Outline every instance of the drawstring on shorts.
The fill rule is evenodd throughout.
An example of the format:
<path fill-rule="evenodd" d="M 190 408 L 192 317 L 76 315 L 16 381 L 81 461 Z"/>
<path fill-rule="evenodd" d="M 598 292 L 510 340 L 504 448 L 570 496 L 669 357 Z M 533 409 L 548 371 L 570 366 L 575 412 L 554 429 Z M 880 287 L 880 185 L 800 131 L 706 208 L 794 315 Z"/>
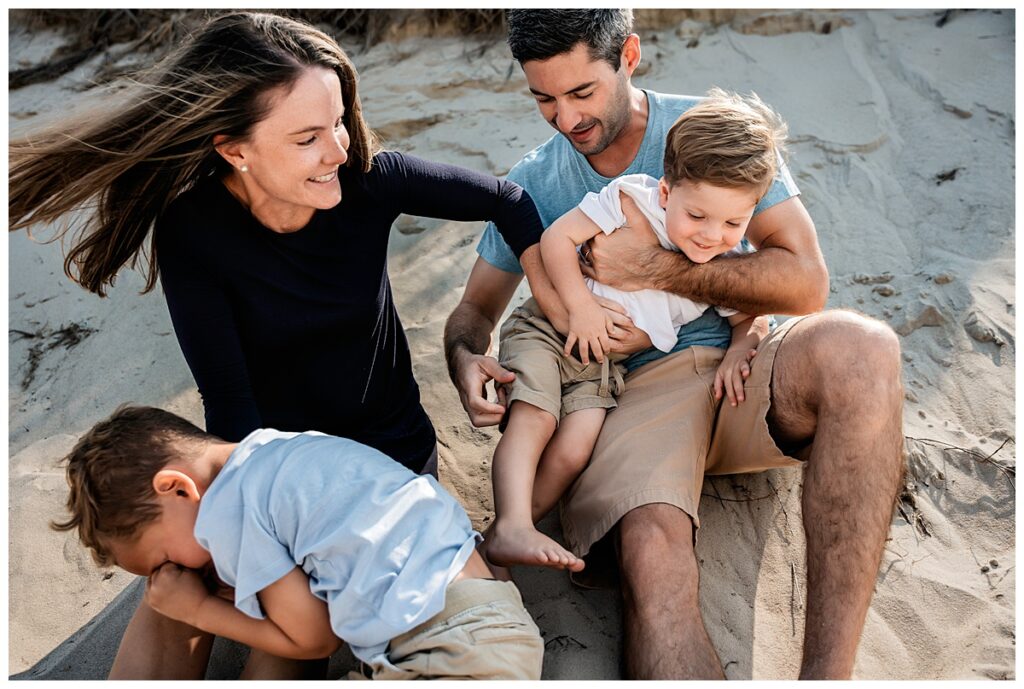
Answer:
<path fill-rule="evenodd" d="M 599 395 L 603 397 L 607 397 L 612 395 L 616 396 L 621 395 L 625 388 L 624 380 L 618 367 L 611 362 L 607 355 L 602 363 L 601 374 L 601 382 L 599 388 Z M 614 385 L 614 389 L 609 391 L 610 376 Z"/>

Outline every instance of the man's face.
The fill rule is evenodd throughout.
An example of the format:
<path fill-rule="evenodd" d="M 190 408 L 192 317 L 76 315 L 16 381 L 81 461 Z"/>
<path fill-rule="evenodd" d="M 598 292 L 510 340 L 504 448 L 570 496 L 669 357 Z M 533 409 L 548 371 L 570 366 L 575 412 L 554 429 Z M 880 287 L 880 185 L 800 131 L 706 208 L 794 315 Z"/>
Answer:
<path fill-rule="evenodd" d="M 585 44 L 579 42 L 572 50 L 548 59 L 528 61 L 522 65 L 528 85 L 542 115 L 553 127 L 566 137 L 577 151 L 586 156 L 598 155 L 611 145 L 629 122 L 629 82 L 624 68 L 615 70 L 605 61 L 592 59 Z"/>

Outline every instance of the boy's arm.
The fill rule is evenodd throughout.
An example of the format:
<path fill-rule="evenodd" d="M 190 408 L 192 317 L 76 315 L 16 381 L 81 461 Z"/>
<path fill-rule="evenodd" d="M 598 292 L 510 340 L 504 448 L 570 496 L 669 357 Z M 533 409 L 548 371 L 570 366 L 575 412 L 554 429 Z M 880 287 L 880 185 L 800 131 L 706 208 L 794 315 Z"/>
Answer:
<path fill-rule="evenodd" d="M 733 407 L 745 400 L 744 382 L 750 373 L 750 362 L 756 354 L 756 348 L 768 333 L 768 318 L 764 316 L 756 317 L 741 313 L 727 317 L 732 328 L 732 341 L 716 373 L 714 384 L 715 399 L 721 399 L 724 392 Z"/>
<path fill-rule="evenodd" d="M 168 562 L 150 576 L 146 588 L 146 602 L 159 613 L 207 632 L 228 638 L 280 657 L 300 659 L 326 658 L 339 648 L 342 642 L 333 633 L 326 603 L 315 597 L 309 589 L 308 576 L 298 567 L 260 592 L 258 596 L 267 618 L 261 620 L 250 617 L 225 600 L 209 593 L 196 572 Z"/>
<path fill-rule="evenodd" d="M 545 271 L 569 314 L 569 329 L 565 350 L 567 355 L 578 339 L 581 361 L 589 363 L 588 351 L 592 348 L 599 361 L 603 361 L 603 353 L 609 351 L 608 329 L 612 324 L 585 283 L 577 256 L 576 246 L 585 242 L 601 232 L 601 228 L 577 207 L 555 221 L 541 237 L 541 254 Z"/>

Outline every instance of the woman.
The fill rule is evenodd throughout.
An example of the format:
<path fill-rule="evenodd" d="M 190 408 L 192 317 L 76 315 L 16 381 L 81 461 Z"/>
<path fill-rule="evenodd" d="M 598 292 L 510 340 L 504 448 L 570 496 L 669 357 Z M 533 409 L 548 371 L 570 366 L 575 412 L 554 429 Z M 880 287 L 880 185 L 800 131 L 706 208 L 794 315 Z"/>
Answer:
<path fill-rule="evenodd" d="M 435 437 L 412 375 L 409 350 L 393 301 L 385 265 L 389 228 L 400 213 L 464 220 L 492 219 L 520 252 L 539 238 L 540 222 L 529 198 L 517 186 L 465 170 L 380 151 L 362 117 L 354 67 L 332 39 L 304 24 L 273 15 L 233 14 L 213 20 L 191 43 L 157 67 L 127 107 L 11 146 L 11 229 L 54 220 L 96 197 L 99 205 L 66 257 L 64 270 L 86 288 L 102 296 L 124 263 L 137 260 L 153 222 L 155 230 L 148 254 L 147 291 L 154 287 L 159 274 L 178 339 L 203 398 L 208 431 L 235 442 L 257 427 L 302 431 L 312 429 L 365 442 L 419 472 L 434 454 Z"/>
<path fill-rule="evenodd" d="M 362 117 L 354 66 L 331 38 L 307 25 L 274 15 L 235 13 L 211 20 L 194 38 L 146 75 L 126 102 L 11 145 L 10 202 L 11 230 L 55 220 L 89 203 L 97 203 L 65 258 L 65 273 L 101 297 L 125 263 L 147 260 L 147 292 L 160 278 L 178 339 L 203 398 L 208 432 L 236 442 L 258 427 L 321 432 L 352 438 L 379 449 L 415 471 L 430 471 L 436 459 L 434 430 L 419 401 L 407 343 L 392 298 L 385 262 L 389 230 L 400 213 L 464 220 L 492 219 L 517 253 L 538 241 L 542 228 L 532 201 L 518 186 L 484 175 L 380 150 Z M 204 666 L 210 643 L 142 605 L 130 626 L 111 675 L 194 675 Z M 187 640 L 189 661 L 169 651 Z M 148 251 L 142 245 L 155 226 Z"/>

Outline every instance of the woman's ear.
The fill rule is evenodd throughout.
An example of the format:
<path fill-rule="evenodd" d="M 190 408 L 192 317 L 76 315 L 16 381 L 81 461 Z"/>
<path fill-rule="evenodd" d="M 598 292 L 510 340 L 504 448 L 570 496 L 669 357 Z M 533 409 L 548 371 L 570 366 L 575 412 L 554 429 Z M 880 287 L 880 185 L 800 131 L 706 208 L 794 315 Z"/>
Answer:
<path fill-rule="evenodd" d="M 241 150 L 241 144 L 237 141 L 232 141 L 227 135 L 220 134 L 213 136 L 213 145 L 218 154 L 233 167 L 238 169 L 246 164 L 245 157 Z"/>
<path fill-rule="evenodd" d="M 190 500 L 199 500 L 200 496 L 197 484 L 188 474 L 177 469 L 165 468 L 158 471 L 153 478 L 153 487 L 159 498 L 184 497 Z"/>

